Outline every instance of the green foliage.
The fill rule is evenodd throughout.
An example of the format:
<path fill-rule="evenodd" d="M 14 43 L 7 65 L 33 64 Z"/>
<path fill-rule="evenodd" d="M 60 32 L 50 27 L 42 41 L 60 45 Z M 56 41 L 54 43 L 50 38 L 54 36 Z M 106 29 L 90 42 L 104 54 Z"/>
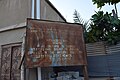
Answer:
<path fill-rule="evenodd" d="M 86 40 L 89 27 L 90 27 L 89 21 L 85 21 L 75 9 L 74 15 L 73 13 L 74 17 L 74 20 L 73 18 L 74 22 L 74 23 L 78 23 L 83 25 L 83 26 L 84 34 L 83 32 L 84 36 L 85 40 Z"/>
<path fill-rule="evenodd" d="M 120 0 L 92 0 L 93 4 L 97 4 L 97 7 L 100 8 L 106 4 L 107 4 L 111 5 L 116 4 L 120 2 Z"/>
<path fill-rule="evenodd" d="M 97 13 L 93 15 L 91 19 L 92 22 L 88 36 L 89 38 L 88 37 L 88 42 L 89 42 L 93 41 L 91 42 L 102 41 L 106 41 L 110 44 L 116 44 L 120 39 L 120 19 L 119 21 L 118 16 L 116 4 L 120 2 L 120 0 L 92 0 L 93 4 L 97 4 L 97 8 L 102 8 L 102 6 L 104 6 L 106 4 L 113 5 L 114 3 L 115 9 L 115 15 L 113 12 L 114 17 L 113 18 L 112 13 L 108 14 L 110 13 L 106 12 L 105 15 L 103 11 L 101 11 L 95 12 Z"/>
<path fill-rule="evenodd" d="M 91 19 L 92 22 L 90 27 L 89 30 L 87 37 L 88 37 L 87 40 L 87 42 L 91 42 L 102 41 L 106 41 L 111 44 L 116 44 L 120 39 L 120 20 L 117 18 L 113 17 L 111 13 L 109 15 L 107 11 L 104 15 L 104 12 L 102 11 L 97 11 L 99 12 L 95 12 L 97 13 L 93 15 Z"/>
<path fill-rule="evenodd" d="M 85 42 L 88 43 L 100 41 L 105 41 L 109 44 L 115 44 L 120 41 L 120 20 L 117 18 L 113 16 L 112 17 L 112 13 L 107 13 L 109 12 L 104 13 L 103 11 L 99 11 L 94 14 L 90 20 L 91 20 L 91 24 L 89 21 L 86 21 L 82 18 L 81 17 L 79 13 L 75 10 L 74 15 L 74 22 L 77 23 L 83 24 L 84 34 Z"/>

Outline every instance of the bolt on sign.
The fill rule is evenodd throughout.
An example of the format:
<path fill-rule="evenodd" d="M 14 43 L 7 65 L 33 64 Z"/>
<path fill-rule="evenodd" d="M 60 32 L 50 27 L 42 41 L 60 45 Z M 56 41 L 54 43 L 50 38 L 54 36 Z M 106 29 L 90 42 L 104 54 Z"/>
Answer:
<path fill-rule="evenodd" d="M 25 58 L 26 60 L 26 67 L 31 68 L 36 67 L 40 67 L 57 66 L 71 66 L 82 65 L 86 65 L 86 56 L 84 42 L 83 36 L 83 32 L 82 25 L 69 23 L 56 22 L 50 21 L 44 21 L 40 20 L 28 19 L 27 22 L 27 27 L 26 44 Z"/>

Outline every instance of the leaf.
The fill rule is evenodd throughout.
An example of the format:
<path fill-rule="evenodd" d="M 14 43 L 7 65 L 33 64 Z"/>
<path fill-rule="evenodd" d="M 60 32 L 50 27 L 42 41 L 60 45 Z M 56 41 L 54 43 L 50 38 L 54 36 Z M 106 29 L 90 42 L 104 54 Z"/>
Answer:
<path fill-rule="evenodd" d="M 102 7 L 106 4 L 112 5 L 120 2 L 120 0 L 92 0 L 93 4 L 97 4 L 97 8 L 101 8 Z"/>

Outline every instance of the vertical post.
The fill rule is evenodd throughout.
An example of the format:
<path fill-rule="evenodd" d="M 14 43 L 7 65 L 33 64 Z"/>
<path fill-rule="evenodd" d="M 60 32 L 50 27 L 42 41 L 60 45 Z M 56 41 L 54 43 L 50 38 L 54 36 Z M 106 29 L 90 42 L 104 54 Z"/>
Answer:
<path fill-rule="evenodd" d="M 39 13 L 40 17 L 41 20 L 41 0 L 38 2 L 40 3 L 39 8 L 40 6 L 39 10 L 40 14 Z"/>
<path fill-rule="evenodd" d="M 35 0 L 34 3 L 34 18 L 36 19 L 38 16 L 39 20 L 41 16 L 41 0 L 37 1 L 39 0 Z M 41 73 L 41 67 L 37 67 L 37 75 L 38 73 L 37 77 L 38 75 L 38 80 L 42 80 Z M 39 7 L 40 9 L 40 10 L 38 10 Z M 37 4 L 37 2 L 38 2 L 38 3 Z M 37 7 L 38 7 L 38 8 L 37 8 Z"/>
<path fill-rule="evenodd" d="M 38 80 L 42 80 L 41 73 L 41 67 L 39 67 L 37 68 L 38 76 Z"/>
<path fill-rule="evenodd" d="M 12 55 L 13 51 L 12 46 L 10 48 L 10 80 L 12 80 L 12 59 L 13 53 Z"/>
<path fill-rule="evenodd" d="M 25 46 L 25 38 L 26 34 L 24 34 L 23 37 L 22 45 L 21 54 L 21 60 L 24 56 L 24 52 Z M 22 63 L 21 68 L 21 80 L 22 80 L 26 79 L 24 77 L 24 65 Z"/>
<path fill-rule="evenodd" d="M 36 10 L 38 11 L 36 11 L 37 15 L 37 17 L 36 15 L 37 19 L 40 19 L 40 4 L 41 0 L 37 0 L 36 4 L 37 8 Z"/>
<path fill-rule="evenodd" d="M 83 69 L 84 80 L 89 80 L 88 75 L 87 66 L 85 65 L 84 64 Z"/>
<path fill-rule="evenodd" d="M 2 55 L 1 57 L 2 53 L 1 44 L 0 46 L 0 80 L 1 80 L 1 71 L 2 69 L 1 68 L 2 64 L 1 61 L 2 63 L 1 59 Z"/>
<path fill-rule="evenodd" d="M 38 1 L 34 0 L 34 19 L 38 18 L 37 17 L 36 13 L 37 15 L 37 8 L 36 4 L 38 4 L 36 2 Z"/>

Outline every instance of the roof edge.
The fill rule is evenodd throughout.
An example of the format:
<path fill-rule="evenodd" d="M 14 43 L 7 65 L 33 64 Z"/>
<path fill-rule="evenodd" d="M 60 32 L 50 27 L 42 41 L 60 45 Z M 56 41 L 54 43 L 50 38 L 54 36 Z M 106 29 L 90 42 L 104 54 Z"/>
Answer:
<path fill-rule="evenodd" d="M 83 24 L 75 23 L 68 22 L 56 21 L 48 20 L 40 19 L 28 18 L 27 19 L 27 20 L 31 20 L 44 21 L 53 22 L 62 23 L 71 24 L 83 26 Z"/>
<path fill-rule="evenodd" d="M 47 2 L 58 14 L 65 22 L 67 22 L 65 18 L 63 16 L 55 7 L 49 0 L 44 0 Z"/>
<path fill-rule="evenodd" d="M 7 27 L 1 28 L 0 29 L 0 33 L 3 32 L 16 29 L 23 28 L 26 26 L 26 22 L 23 22 L 23 23 L 12 25 Z"/>

